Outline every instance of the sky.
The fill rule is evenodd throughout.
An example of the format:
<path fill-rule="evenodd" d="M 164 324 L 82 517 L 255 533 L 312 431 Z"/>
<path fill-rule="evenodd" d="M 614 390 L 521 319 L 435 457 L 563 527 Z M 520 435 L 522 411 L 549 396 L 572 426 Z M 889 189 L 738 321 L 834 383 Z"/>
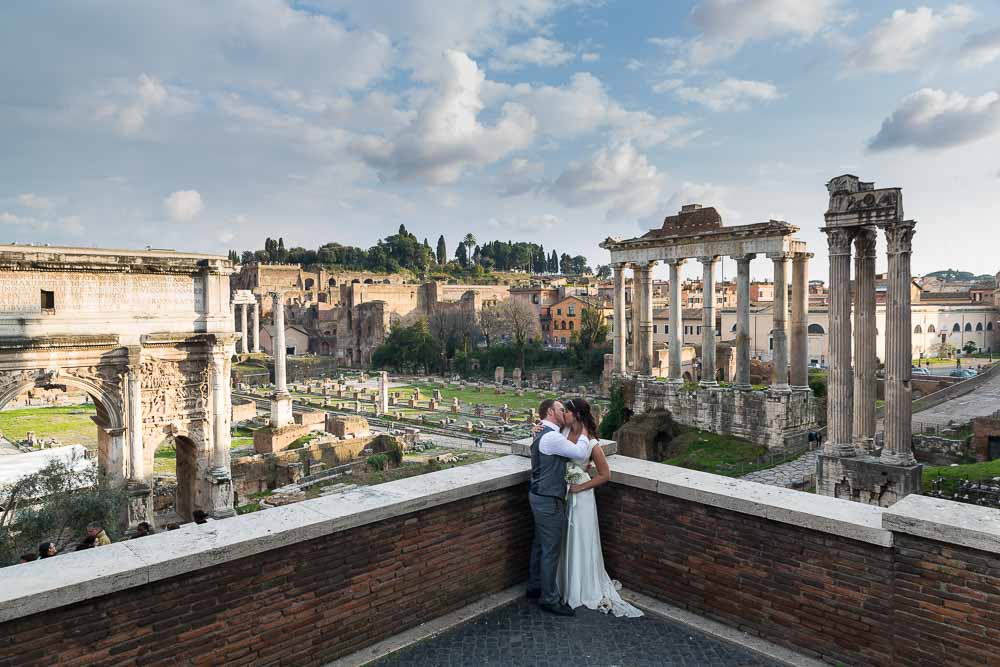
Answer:
<path fill-rule="evenodd" d="M 822 227 L 829 178 L 850 172 L 881 187 L 902 187 L 906 215 L 918 222 L 912 263 L 915 275 L 947 267 L 993 274 L 1000 269 L 1000 3 L 821 0 L 307 0 L 146 1 L 3 2 L 0 18 L 0 242 L 223 252 L 262 248 L 265 237 L 283 237 L 287 248 L 335 242 L 368 247 L 403 224 L 420 239 L 445 235 L 450 253 L 467 232 L 483 240 L 532 240 L 563 253 L 586 255 L 594 266 L 609 260 L 598 244 L 608 236 L 637 237 L 688 202 L 717 207 L 728 225 L 783 219 L 797 225 L 814 253 L 810 277 L 825 280 L 827 255 Z M 758 257 L 751 266 L 754 277 L 770 277 L 770 261 Z M 735 275 L 735 263 L 726 260 L 722 272 Z"/>

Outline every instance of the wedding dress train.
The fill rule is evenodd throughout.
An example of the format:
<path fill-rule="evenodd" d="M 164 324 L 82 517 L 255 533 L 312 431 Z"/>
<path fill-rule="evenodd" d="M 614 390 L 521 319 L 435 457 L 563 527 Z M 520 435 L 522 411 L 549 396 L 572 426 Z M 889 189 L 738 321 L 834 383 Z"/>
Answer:
<path fill-rule="evenodd" d="M 571 608 L 583 607 L 608 613 L 612 613 L 617 617 L 639 617 L 644 614 L 637 608 L 623 600 L 618 592 L 620 584 L 610 578 L 605 569 L 600 538 L 594 489 L 568 495 L 568 518 L 558 570 L 557 581 L 561 596 Z M 583 460 L 571 460 L 573 464 L 585 469 L 590 461 L 590 451 Z M 590 439 L 585 431 L 580 437 Z M 595 439 L 591 444 L 591 448 L 598 443 Z"/>

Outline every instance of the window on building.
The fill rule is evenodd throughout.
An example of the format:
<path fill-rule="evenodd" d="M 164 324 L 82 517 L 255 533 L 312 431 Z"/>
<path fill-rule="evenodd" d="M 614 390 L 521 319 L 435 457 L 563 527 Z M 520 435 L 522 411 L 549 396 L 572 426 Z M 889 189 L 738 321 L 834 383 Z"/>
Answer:
<path fill-rule="evenodd" d="M 967 332 L 971 332 L 972 331 L 972 327 L 971 323 L 966 323 L 965 327 L 965 331 Z"/>
<path fill-rule="evenodd" d="M 986 328 L 987 331 L 993 331 L 993 324 L 992 322 L 988 322 Z"/>
<path fill-rule="evenodd" d="M 976 330 L 977 332 L 981 332 L 983 331 L 983 327 L 982 323 L 977 323 Z"/>
<path fill-rule="evenodd" d="M 773 339 L 769 339 L 769 350 L 773 350 Z"/>
<path fill-rule="evenodd" d="M 653 333 L 656 334 L 657 332 L 657 326 L 655 323 L 653 326 Z"/>
<path fill-rule="evenodd" d="M 824 329 L 821 325 L 817 324 L 810 324 L 807 330 L 809 334 L 814 334 L 821 335 L 825 333 Z"/>
<path fill-rule="evenodd" d="M 664 326 L 664 332 L 665 334 L 669 334 L 669 324 L 665 325 Z"/>
<path fill-rule="evenodd" d="M 539 296 L 537 295 L 532 295 L 532 303 L 537 304 L 539 303 Z"/>
<path fill-rule="evenodd" d="M 561 328 L 562 330 L 566 330 L 567 329 L 567 325 L 566 321 L 562 321 L 561 324 Z"/>
<path fill-rule="evenodd" d="M 737 328 L 737 324 L 735 322 L 732 326 L 730 331 L 732 332 L 736 332 Z"/>
<path fill-rule="evenodd" d="M 568 315 L 570 316 L 574 316 L 576 315 L 576 311 L 575 304 L 572 304 L 568 306 Z"/>
<path fill-rule="evenodd" d="M 953 326 L 952 331 L 955 332 L 960 332 L 961 330 L 960 324 L 956 323 Z"/>
<path fill-rule="evenodd" d="M 308 290 L 312 289 L 314 285 L 314 280 L 310 278 L 305 280 L 305 289 Z"/>
<path fill-rule="evenodd" d="M 55 307 L 54 302 L 54 291 L 42 290 L 40 292 L 40 301 L 42 310 L 54 310 Z"/>
<path fill-rule="evenodd" d="M 702 327 L 700 326 L 698 326 L 697 329 L 697 335 L 701 335 L 702 331 Z"/>
<path fill-rule="evenodd" d="M 569 321 L 569 330 L 571 330 L 571 332 L 574 328 L 574 321 Z"/>
<path fill-rule="evenodd" d="M 934 325 L 932 324 L 928 326 L 927 332 L 930 333 L 936 333 L 936 329 Z"/>
<path fill-rule="evenodd" d="M 914 330 L 914 334 L 922 334 L 922 328 L 919 324 L 915 326 Z"/>

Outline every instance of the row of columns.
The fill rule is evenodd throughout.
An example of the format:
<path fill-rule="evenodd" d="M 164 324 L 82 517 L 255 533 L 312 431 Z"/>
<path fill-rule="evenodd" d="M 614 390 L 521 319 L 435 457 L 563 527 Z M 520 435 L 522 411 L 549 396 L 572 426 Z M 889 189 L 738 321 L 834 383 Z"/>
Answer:
<path fill-rule="evenodd" d="M 873 452 L 875 448 L 875 430 L 876 375 L 875 268 L 877 230 L 874 226 L 824 228 L 828 238 L 831 283 L 829 332 L 828 435 L 824 448 L 826 455 L 844 457 Z M 886 303 L 885 412 L 885 439 L 880 461 L 892 465 L 914 465 L 911 437 L 912 401 L 910 382 L 912 363 L 911 322 L 911 270 L 910 263 L 914 225 L 911 221 L 890 225 L 885 228 L 888 259 L 888 290 Z M 850 292 L 852 244 L 854 248 L 855 288 L 853 298 Z"/>
<path fill-rule="evenodd" d="M 259 315 L 260 308 L 258 303 L 255 301 L 252 303 L 234 303 L 233 305 L 239 316 L 239 332 L 241 335 L 241 339 L 238 343 L 237 352 L 242 353 L 256 353 L 260 352 L 259 340 L 260 336 Z M 250 326 L 248 331 L 248 318 L 247 307 L 250 306 Z M 251 337 L 247 334 L 252 330 L 252 346 L 251 343 Z"/>
<path fill-rule="evenodd" d="M 774 262 L 773 345 L 772 390 L 808 389 L 808 261 L 812 254 L 783 252 L 767 255 Z M 632 309 L 634 370 L 641 375 L 651 375 L 653 358 L 652 271 L 655 261 L 640 264 L 612 263 L 614 282 L 614 367 L 620 374 L 628 371 L 626 356 L 625 269 L 631 267 L 634 272 Z M 734 256 L 737 263 L 737 300 L 736 373 L 733 386 L 738 389 L 750 389 L 750 364 L 749 307 L 750 262 L 756 254 Z M 698 257 L 703 269 L 702 374 L 701 387 L 716 387 L 715 271 L 720 256 Z M 682 314 L 680 270 L 686 259 L 668 260 L 670 291 L 668 345 L 668 377 L 671 382 L 681 383 Z M 791 343 L 789 347 L 788 282 L 790 260 L 792 265 Z"/>

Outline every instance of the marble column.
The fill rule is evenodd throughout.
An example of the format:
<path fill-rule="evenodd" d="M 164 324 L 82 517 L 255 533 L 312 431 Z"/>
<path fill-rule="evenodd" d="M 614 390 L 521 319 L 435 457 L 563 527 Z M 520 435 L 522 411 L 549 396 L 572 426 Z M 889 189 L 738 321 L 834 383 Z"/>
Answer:
<path fill-rule="evenodd" d="M 248 304 L 242 303 L 238 305 L 240 313 L 240 331 L 241 335 L 240 352 L 245 354 L 249 352 L 248 323 Z"/>
<path fill-rule="evenodd" d="M 653 350 L 653 306 L 652 283 L 652 268 L 655 263 L 643 263 L 636 271 L 637 277 L 636 281 L 642 294 L 639 325 L 640 337 L 639 355 L 637 366 L 637 372 L 645 376 L 652 376 Z"/>
<path fill-rule="evenodd" d="M 912 451 L 912 435 L 911 431 L 912 409 L 911 371 L 912 367 L 911 318 L 911 244 L 914 233 L 914 222 L 901 222 L 885 227 L 888 256 L 888 292 L 886 306 L 885 398 L 886 402 L 885 427 L 885 441 L 880 462 L 891 465 L 907 466 L 916 464 Z"/>
<path fill-rule="evenodd" d="M 223 473 L 228 476 L 230 468 L 230 455 L 231 435 L 230 431 L 231 403 L 229 399 L 229 377 L 226 371 L 226 353 L 222 350 L 217 350 L 212 353 L 211 360 L 212 410 L 213 408 L 212 431 L 213 435 L 212 468 L 218 476 Z"/>
<path fill-rule="evenodd" d="M 789 357 L 788 350 L 788 261 L 790 257 L 790 253 L 772 253 L 767 256 L 772 259 L 774 276 L 773 316 L 771 337 L 773 342 L 772 365 L 772 376 L 771 389 L 777 391 L 790 391 L 788 368 Z"/>
<path fill-rule="evenodd" d="M 142 412 L 141 373 L 138 357 L 129 364 L 127 376 L 128 386 L 128 421 L 129 443 L 129 479 L 137 481 L 144 480 L 143 416 Z"/>
<path fill-rule="evenodd" d="M 680 268 L 684 265 L 684 259 L 668 261 L 670 288 L 669 315 L 668 352 L 669 356 L 668 377 L 671 383 L 679 384 L 683 382 L 681 369 L 683 340 L 682 335 L 682 312 Z"/>
<path fill-rule="evenodd" d="M 823 446 L 823 453 L 830 456 L 852 456 L 857 453 L 852 443 L 853 397 L 851 294 L 849 289 L 851 274 L 851 246 L 853 234 L 850 229 L 838 228 L 826 228 L 829 252 L 829 277 L 830 291 L 828 345 L 828 395 L 827 400 L 828 422 L 828 434 Z"/>
<path fill-rule="evenodd" d="M 614 311 L 614 337 L 613 341 L 614 367 L 615 372 L 620 373 L 626 372 L 626 320 L 625 316 L 626 298 L 624 269 L 625 265 L 621 263 L 614 263 L 612 267 L 614 279 L 614 295 L 613 299 Z"/>
<path fill-rule="evenodd" d="M 252 341 L 251 352 L 256 353 L 260 353 L 260 347 L 259 343 L 260 335 L 260 330 L 259 313 L 260 307 L 255 296 L 255 300 L 252 306 L 251 311 Z"/>
<path fill-rule="evenodd" d="M 628 369 L 632 372 L 637 373 L 641 371 L 641 342 L 640 325 L 642 309 L 642 291 L 639 278 L 639 270 L 638 265 L 632 264 L 633 276 L 633 282 L 631 312 L 632 354 L 632 362 Z"/>
<path fill-rule="evenodd" d="M 702 282 L 703 302 L 702 345 L 701 364 L 701 376 L 700 387 L 717 387 L 716 376 L 715 279 L 714 275 L 718 257 L 714 256 L 699 257 L 699 260 L 703 266 L 703 278 Z"/>
<path fill-rule="evenodd" d="M 858 450 L 873 453 L 875 446 L 876 418 L 876 372 L 877 368 L 875 287 L 877 230 L 873 227 L 866 227 L 857 230 L 854 240 L 855 252 L 855 281 L 853 321 L 854 331 L 854 365 L 853 442 Z"/>
<path fill-rule="evenodd" d="M 735 257 L 737 264 L 737 321 L 736 344 L 736 376 L 734 380 L 734 388 L 741 390 L 750 390 L 750 288 L 750 262 L 756 255 L 748 254 Z"/>
<path fill-rule="evenodd" d="M 286 351 L 283 296 L 280 292 L 272 292 L 271 295 L 273 303 L 272 307 L 274 331 L 274 337 L 272 341 L 275 370 L 275 395 L 287 395 L 286 376 Z"/>
<path fill-rule="evenodd" d="M 790 384 L 794 390 L 809 390 L 808 376 L 809 355 L 808 346 L 809 295 L 808 284 L 808 261 L 813 255 L 809 253 L 796 252 L 792 260 L 792 292 L 790 342 Z"/>

